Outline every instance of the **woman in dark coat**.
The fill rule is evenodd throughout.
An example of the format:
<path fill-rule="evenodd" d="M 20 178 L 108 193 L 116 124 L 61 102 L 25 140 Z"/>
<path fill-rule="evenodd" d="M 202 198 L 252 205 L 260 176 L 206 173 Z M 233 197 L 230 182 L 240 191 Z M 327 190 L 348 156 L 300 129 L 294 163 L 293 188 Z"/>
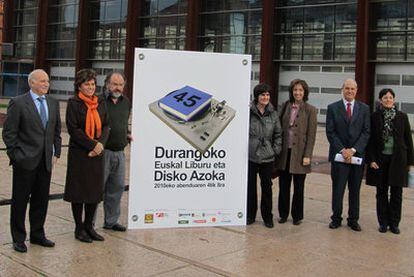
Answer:
<path fill-rule="evenodd" d="M 367 150 L 367 163 L 368 163 L 366 183 L 377 187 L 377 214 L 379 225 L 379 232 L 385 233 L 389 225 L 390 231 L 396 234 L 400 234 L 399 223 L 401 218 L 402 196 L 403 187 L 407 187 L 408 172 L 409 166 L 414 164 L 413 147 L 410 124 L 406 114 L 396 109 L 395 104 L 395 94 L 392 89 L 384 89 L 379 92 L 380 107 L 371 115 L 371 135 Z M 390 189 L 390 197 L 387 196 Z"/>
<path fill-rule="evenodd" d="M 66 124 L 70 138 L 69 142 L 68 161 L 64 200 L 72 203 L 72 210 L 76 226 L 75 233 L 75 238 L 83 242 L 92 242 L 92 240 L 104 241 L 104 238 L 95 231 L 93 227 L 93 220 L 98 204 L 103 199 L 104 177 L 104 162 L 103 155 L 104 145 L 108 137 L 109 131 L 107 113 L 103 98 L 99 98 L 95 95 L 96 83 L 96 73 L 90 69 L 83 69 L 78 72 L 75 79 L 75 96 L 68 100 L 66 116 Z M 84 210 L 85 216 L 83 221 L 82 219 Z"/>
<path fill-rule="evenodd" d="M 286 223 L 289 214 L 290 204 L 290 193 L 292 178 L 293 180 L 294 191 L 292 201 L 292 216 L 294 225 L 299 225 L 303 219 L 304 201 L 304 185 L 306 174 L 311 172 L 311 162 L 315 141 L 317 125 L 317 111 L 315 107 L 307 103 L 309 92 L 309 88 L 306 82 L 300 79 L 296 79 L 291 82 L 289 89 L 289 100 L 282 105 L 280 117 L 283 133 L 283 140 L 282 149 L 277 163 L 277 167 L 280 171 L 279 182 L 279 190 L 278 207 L 280 219 L 278 223 Z"/>
<path fill-rule="evenodd" d="M 277 111 L 270 102 L 270 86 L 264 83 L 257 85 L 254 89 L 254 100 L 251 104 L 250 109 L 249 148 L 248 175 L 247 225 L 254 223 L 255 221 L 257 209 L 257 174 L 259 174 L 261 187 L 261 213 L 265 226 L 269 228 L 273 228 L 272 199 L 272 183 L 271 176 L 275 158 L 281 152 L 282 137 L 282 133 Z"/>

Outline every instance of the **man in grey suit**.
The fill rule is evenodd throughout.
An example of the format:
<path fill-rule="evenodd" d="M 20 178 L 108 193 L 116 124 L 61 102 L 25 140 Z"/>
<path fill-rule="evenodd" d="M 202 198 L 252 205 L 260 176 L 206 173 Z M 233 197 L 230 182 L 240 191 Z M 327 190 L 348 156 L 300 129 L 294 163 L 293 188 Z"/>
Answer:
<path fill-rule="evenodd" d="M 363 175 L 364 164 L 363 161 L 360 165 L 352 163 L 352 157 L 358 157 L 363 158 L 370 134 L 370 116 L 369 107 L 365 104 L 354 99 L 357 93 L 357 83 L 352 79 L 347 79 L 342 86 L 342 92 L 343 98 L 339 101 L 333 103 L 328 106 L 326 121 L 326 134 L 330 145 L 329 150 L 329 160 L 331 164 L 332 194 L 332 207 L 333 213 L 329 227 L 335 229 L 341 226 L 343 198 L 346 185 L 348 182 L 349 198 L 349 206 L 347 224 L 353 231 L 362 231 L 358 222 L 359 218 L 359 199 L 361 182 Z M 335 161 L 335 157 L 339 153 L 342 157 L 344 162 Z"/>
<path fill-rule="evenodd" d="M 27 78 L 31 90 L 27 93 L 16 97 L 10 100 L 7 111 L 7 118 L 3 127 L 3 139 L 6 145 L 10 163 L 13 167 L 12 200 L 10 222 L 14 250 L 21 252 L 26 252 L 27 248 L 24 242 L 26 238 L 25 219 L 27 205 L 30 199 L 29 219 L 30 223 L 30 243 L 46 247 L 52 247 L 56 244 L 46 238 L 44 228 L 47 210 L 52 167 L 60 156 L 61 150 L 61 124 L 58 101 L 46 95 L 49 88 L 49 77 L 45 71 L 38 69 L 31 72 Z"/>

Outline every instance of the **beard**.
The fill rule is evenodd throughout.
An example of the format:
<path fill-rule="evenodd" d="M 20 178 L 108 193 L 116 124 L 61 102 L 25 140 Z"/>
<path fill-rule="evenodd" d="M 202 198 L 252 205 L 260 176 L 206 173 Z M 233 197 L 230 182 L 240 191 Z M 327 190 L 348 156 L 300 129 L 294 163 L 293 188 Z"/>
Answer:
<path fill-rule="evenodd" d="M 122 94 L 121 92 L 111 92 L 111 97 L 115 99 L 119 98 Z"/>

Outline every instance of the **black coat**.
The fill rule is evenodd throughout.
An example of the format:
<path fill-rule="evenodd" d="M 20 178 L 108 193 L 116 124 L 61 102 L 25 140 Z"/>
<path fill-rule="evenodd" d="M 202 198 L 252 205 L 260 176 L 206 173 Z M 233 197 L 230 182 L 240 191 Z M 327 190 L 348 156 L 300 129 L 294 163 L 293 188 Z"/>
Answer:
<path fill-rule="evenodd" d="M 347 119 L 346 111 L 343 100 L 340 100 L 336 102 L 328 105 L 326 120 L 326 133 L 329 144 L 329 161 L 333 162 L 336 154 L 340 152 L 344 148 L 355 148 L 356 151 L 355 156 L 364 158 L 365 153 L 370 134 L 370 116 L 369 107 L 365 104 L 355 100 L 351 121 Z"/>
<path fill-rule="evenodd" d="M 371 135 L 367 150 L 367 170 L 366 183 L 373 186 L 380 185 L 387 185 L 405 187 L 407 186 L 408 172 L 408 166 L 414 164 L 413 145 L 411 133 L 411 129 L 407 115 L 403 112 L 397 111 L 393 121 L 393 135 L 394 141 L 393 152 L 389 168 L 387 184 L 384 184 L 382 169 L 381 162 L 381 157 L 384 146 L 382 135 L 384 126 L 384 122 L 383 115 L 381 110 L 378 110 L 371 115 Z M 380 168 L 376 170 L 369 167 L 369 164 L 372 162 L 376 162 Z"/>
<path fill-rule="evenodd" d="M 25 94 L 11 99 L 8 106 L 7 114 L 7 118 L 4 124 L 3 131 L 3 140 L 7 148 L 7 154 L 10 159 L 10 164 L 29 170 L 33 170 L 39 163 L 44 154 L 46 169 L 50 172 L 52 168 L 52 155 L 59 158 L 61 153 L 61 124 L 59 106 L 58 101 L 48 95 L 45 96 L 47 103 L 49 116 L 47 125 L 45 130 L 43 127 L 39 113 L 29 92 Z"/>
<path fill-rule="evenodd" d="M 98 112 L 102 123 L 102 133 L 100 137 L 93 140 L 88 137 L 85 132 L 85 125 L 87 110 L 85 103 L 77 96 L 75 96 L 69 100 L 67 105 L 66 120 L 67 129 L 70 136 L 69 145 L 67 170 L 64 200 L 73 203 L 98 203 L 103 200 L 104 178 L 104 156 L 88 157 L 88 153 L 94 149 L 98 141 L 105 145 L 109 135 L 109 125 L 106 106 L 101 98 L 99 98 Z"/>

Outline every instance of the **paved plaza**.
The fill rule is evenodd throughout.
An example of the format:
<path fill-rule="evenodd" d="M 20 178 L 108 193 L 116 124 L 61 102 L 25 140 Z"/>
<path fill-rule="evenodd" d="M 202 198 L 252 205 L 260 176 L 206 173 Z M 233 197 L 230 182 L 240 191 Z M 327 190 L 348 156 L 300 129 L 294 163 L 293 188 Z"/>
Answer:
<path fill-rule="evenodd" d="M 363 232 L 354 232 L 344 225 L 336 230 L 329 229 L 331 209 L 331 183 L 329 174 L 329 165 L 326 160 L 328 146 L 323 127 L 318 127 L 314 161 L 319 162 L 314 167 L 316 172 L 307 176 L 305 188 L 305 218 L 300 226 L 293 226 L 291 218 L 284 224 L 275 223 L 274 229 L 267 229 L 259 219 L 255 224 L 245 227 L 224 227 L 142 230 L 132 230 L 122 233 L 104 230 L 102 226 L 102 205 L 100 205 L 97 223 L 98 231 L 105 237 L 105 241 L 88 244 L 82 243 L 74 239 L 74 224 L 71 212 L 70 204 L 60 199 L 50 200 L 46 227 L 47 237 L 56 242 L 56 246 L 50 250 L 27 242 L 28 252 L 23 254 L 13 251 L 9 225 L 10 205 L 0 205 L 0 276 L 179 276 L 414 276 L 414 189 L 404 189 L 403 218 L 400 225 L 401 235 L 395 235 L 389 232 L 383 234 L 378 232 L 375 208 L 375 188 L 363 185 L 361 192 L 361 211 L 360 222 Z M 0 202 L 11 198 L 11 172 L 5 152 L 0 150 Z M 62 155 L 52 177 L 51 194 L 63 194 L 65 180 L 67 148 L 63 148 Z M 127 224 L 128 192 L 122 198 L 122 216 L 121 223 Z M 276 179 L 273 186 L 274 196 L 274 215 L 277 220 L 277 203 L 278 187 Z M 63 143 L 67 146 L 68 136 L 65 130 L 63 136 Z M 344 201 L 344 211 L 347 211 L 347 201 Z M 0 141 L 0 148 L 5 146 Z"/>

